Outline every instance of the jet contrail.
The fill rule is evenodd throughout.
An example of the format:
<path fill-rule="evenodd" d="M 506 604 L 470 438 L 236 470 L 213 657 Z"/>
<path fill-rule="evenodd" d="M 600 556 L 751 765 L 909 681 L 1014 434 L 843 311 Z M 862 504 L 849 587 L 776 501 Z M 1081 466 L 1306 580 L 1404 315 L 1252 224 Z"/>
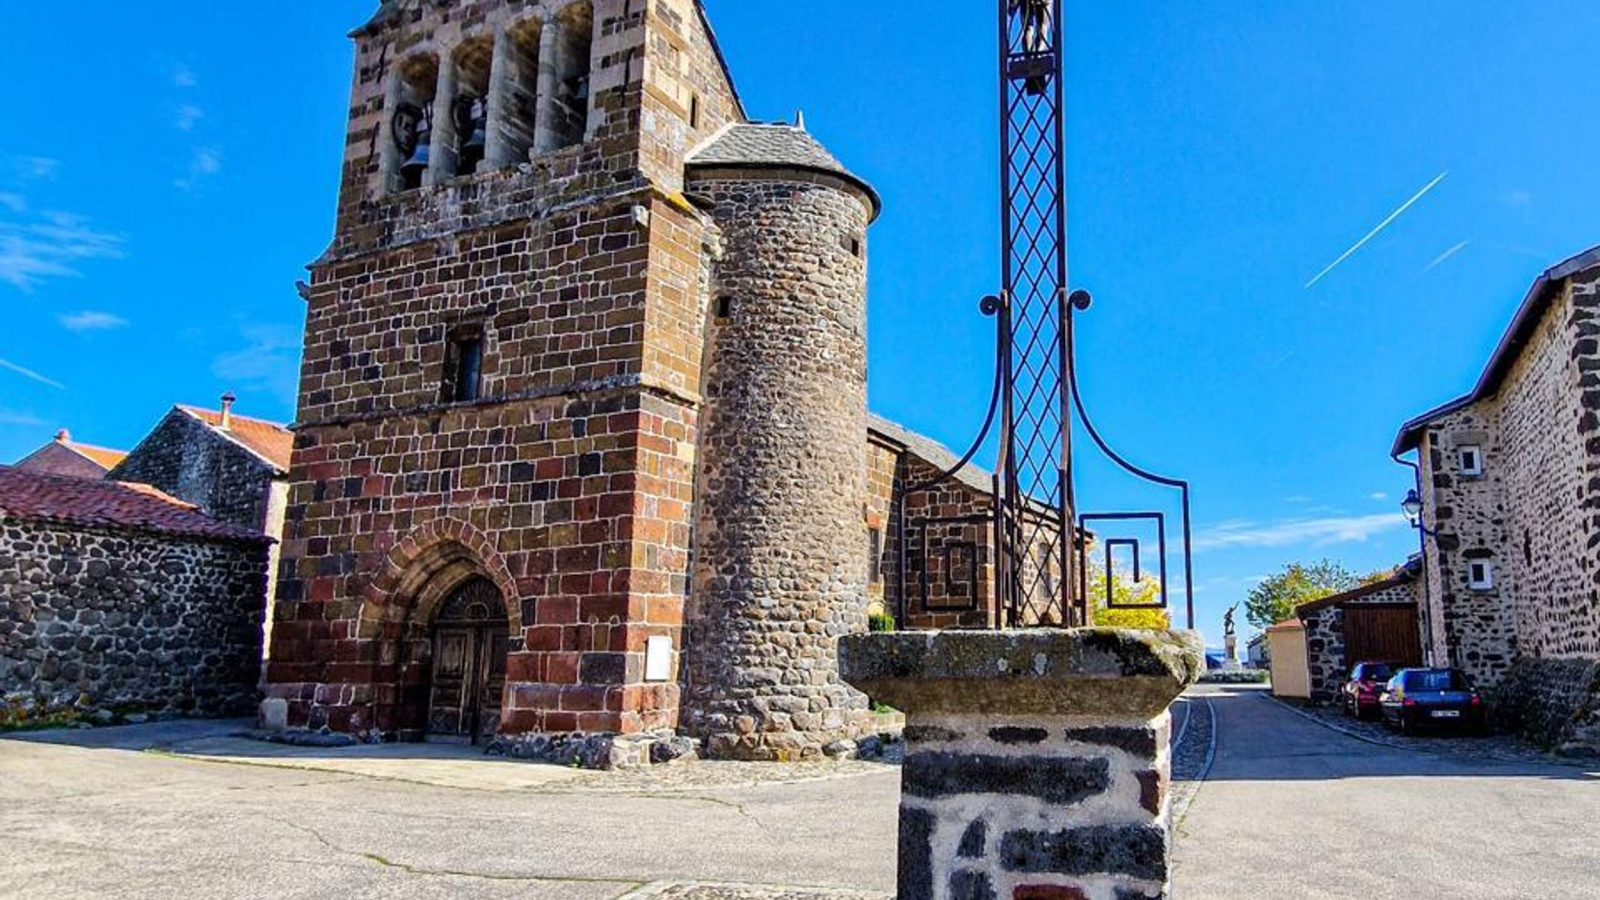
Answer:
<path fill-rule="evenodd" d="M 1431 271 L 1447 261 L 1470 244 L 1470 240 L 1465 240 L 1447 250 L 1436 258 L 1426 266 L 1422 273 L 1425 274 Z"/>
<path fill-rule="evenodd" d="M 61 390 L 67 390 L 64 385 L 43 375 L 23 367 L 4 359 L 0 357 L 0 368 L 8 369 L 25 377 L 55 388 Z"/>
<path fill-rule="evenodd" d="M 1392 213 L 1364 237 L 1305 285 L 1306 289 L 1313 287 L 1340 265 L 1376 237 L 1411 207 L 1441 183 L 1449 175 L 1447 170 L 1438 176 Z"/>

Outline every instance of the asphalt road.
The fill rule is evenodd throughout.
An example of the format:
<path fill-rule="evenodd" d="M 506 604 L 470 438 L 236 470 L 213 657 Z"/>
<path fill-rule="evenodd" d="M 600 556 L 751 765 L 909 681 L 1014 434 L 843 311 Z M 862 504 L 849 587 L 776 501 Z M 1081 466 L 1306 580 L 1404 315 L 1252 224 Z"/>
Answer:
<path fill-rule="evenodd" d="M 219 739 L 207 723 L 178 724 L 55 735 L 73 746 L 0 739 L 0 898 L 379 898 L 517 898 L 521 900 L 614 900 L 661 881 L 730 882 L 851 889 L 882 897 L 894 892 L 897 769 L 861 764 L 847 777 L 754 784 L 707 763 L 635 780 L 475 758 L 443 748 L 375 748 L 341 756 Z M 1246 691 L 1200 689 L 1175 715 L 1217 717 L 1215 761 L 1177 828 L 1175 894 L 1177 900 L 1387 900 L 1595 900 L 1600 897 L 1600 781 L 1579 770 L 1545 764 L 1501 763 L 1379 747 L 1345 737 Z M 155 735 L 224 761 L 140 752 Z M 1205 750 L 1204 742 L 1182 754 L 1186 767 Z M 776 897 L 736 892 L 706 896 Z M 1209 735 L 1195 720 L 1189 734 Z"/>
<path fill-rule="evenodd" d="M 207 762 L 122 749 L 67 747 L 0 740 L 0 898 L 207 898 L 516 898 L 520 900 L 612 900 L 657 880 L 733 881 L 893 890 L 898 769 L 878 765 L 870 774 L 792 784 L 696 787 L 653 794 L 586 790 L 555 783 L 532 788 L 475 777 L 480 788 L 449 787 L 346 773 L 286 768 L 293 760 L 271 759 L 252 764 Z M 485 762 L 480 759 L 454 765 L 528 767 L 524 764 Z M 433 778 L 444 763 L 430 759 Z"/>
<path fill-rule="evenodd" d="M 1306 720 L 1254 691 L 1200 688 L 1192 699 L 1209 702 L 1218 720 L 1215 759 L 1209 775 L 1177 830 L 1175 897 L 1180 900 L 1595 900 L 1600 897 L 1600 778 L 1576 768 L 1542 763 L 1507 763 L 1471 759 L 1470 742 L 1438 741 L 1439 754 L 1373 746 Z"/>

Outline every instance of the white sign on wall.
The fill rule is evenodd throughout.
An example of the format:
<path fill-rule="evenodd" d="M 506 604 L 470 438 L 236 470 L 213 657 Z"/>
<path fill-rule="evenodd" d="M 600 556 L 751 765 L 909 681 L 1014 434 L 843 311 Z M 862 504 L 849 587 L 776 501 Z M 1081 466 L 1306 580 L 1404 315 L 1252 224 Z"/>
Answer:
<path fill-rule="evenodd" d="M 673 642 L 671 636 L 651 636 L 647 641 L 645 681 L 650 682 L 664 682 L 670 680 L 673 649 Z"/>

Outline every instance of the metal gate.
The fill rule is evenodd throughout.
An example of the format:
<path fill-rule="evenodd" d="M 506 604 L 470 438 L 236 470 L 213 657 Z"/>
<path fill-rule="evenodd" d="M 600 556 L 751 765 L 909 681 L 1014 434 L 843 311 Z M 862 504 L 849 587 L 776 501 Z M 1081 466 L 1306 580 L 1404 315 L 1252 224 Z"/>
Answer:
<path fill-rule="evenodd" d="M 1414 604 L 1351 604 L 1344 607 L 1344 628 L 1347 670 L 1359 663 L 1373 661 L 1397 663 L 1403 666 L 1419 666 L 1423 665 L 1420 630 L 1417 609 Z"/>

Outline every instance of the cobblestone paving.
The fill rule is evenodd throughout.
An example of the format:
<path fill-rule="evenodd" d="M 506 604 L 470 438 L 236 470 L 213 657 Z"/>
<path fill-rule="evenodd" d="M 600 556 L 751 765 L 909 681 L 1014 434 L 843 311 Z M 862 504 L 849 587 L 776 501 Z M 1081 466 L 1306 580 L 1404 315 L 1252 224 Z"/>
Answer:
<path fill-rule="evenodd" d="M 676 883 L 663 885 L 651 885 L 627 895 L 619 900 L 888 900 L 890 895 L 834 889 L 762 886 L 727 884 L 699 884 Z"/>
<path fill-rule="evenodd" d="M 1208 701 L 1203 697 L 1190 695 L 1180 699 L 1173 709 L 1172 788 L 1172 807 L 1174 821 L 1181 821 L 1199 790 L 1211 760 L 1214 715 Z"/>
<path fill-rule="evenodd" d="M 1278 700 L 1263 692 L 1261 696 L 1265 702 L 1278 703 L 1299 714 L 1357 739 L 1384 746 L 1469 760 L 1510 763 L 1539 763 L 1578 766 L 1593 766 L 1593 761 L 1574 760 L 1547 753 L 1515 737 L 1504 735 L 1478 735 L 1442 732 L 1415 736 L 1403 736 L 1377 720 L 1358 720 L 1333 707 L 1295 705 Z"/>

